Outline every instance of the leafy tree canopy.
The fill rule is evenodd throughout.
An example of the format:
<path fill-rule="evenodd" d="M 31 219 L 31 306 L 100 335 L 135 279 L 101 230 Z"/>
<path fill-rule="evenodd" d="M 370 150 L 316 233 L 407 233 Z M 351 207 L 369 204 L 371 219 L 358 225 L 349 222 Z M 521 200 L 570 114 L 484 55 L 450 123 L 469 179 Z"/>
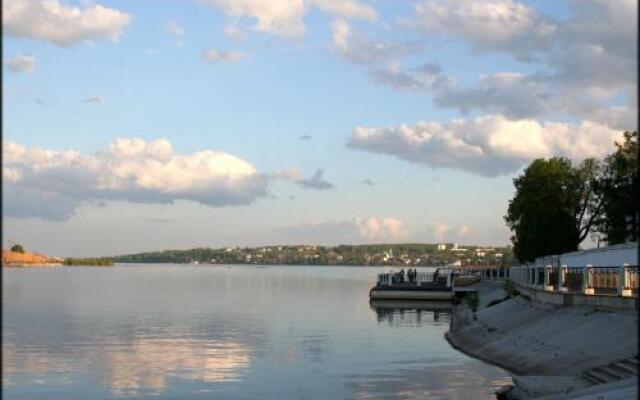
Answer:
<path fill-rule="evenodd" d="M 522 175 L 514 179 L 516 194 L 510 202 L 505 220 L 514 233 L 512 240 L 516 257 L 522 262 L 532 261 L 539 256 L 562 253 L 576 250 L 581 242 L 586 238 L 594 224 L 598 223 L 602 215 L 602 199 L 599 194 L 598 183 L 603 170 L 598 160 L 588 159 L 575 168 L 567 158 L 552 158 L 547 160 L 543 159 L 536 159 L 528 166 Z"/>
<path fill-rule="evenodd" d="M 624 133 L 624 143 L 616 143 L 616 151 L 604 159 L 605 169 L 600 189 L 604 200 L 603 207 L 605 218 L 598 224 L 598 231 L 603 239 L 609 244 L 623 243 L 628 240 L 637 241 L 637 227 L 632 224 L 634 215 L 637 211 L 639 195 L 638 190 L 638 164 L 639 138 L 638 131 Z"/>
<path fill-rule="evenodd" d="M 514 255 L 522 262 L 533 261 L 536 257 L 567 252 L 577 250 L 579 244 L 591 233 L 595 239 L 604 239 L 609 245 L 638 240 L 638 224 L 633 222 L 638 216 L 639 183 L 638 178 L 638 131 L 624 133 L 624 143 L 616 143 L 617 150 L 603 160 L 587 159 L 575 167 L 567 158 L 536 159 L 526 168 L 523 174 L 514 179 L 516 194 L 509 204 L 505 221 L 513 233 Z"/>

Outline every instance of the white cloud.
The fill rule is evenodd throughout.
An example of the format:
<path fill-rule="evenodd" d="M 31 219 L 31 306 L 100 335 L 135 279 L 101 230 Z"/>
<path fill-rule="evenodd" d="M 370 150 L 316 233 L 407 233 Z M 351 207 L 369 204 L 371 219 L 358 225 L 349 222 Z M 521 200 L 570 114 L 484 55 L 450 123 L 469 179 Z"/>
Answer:
<path fill-rule="evenodd" d="M 202 57 L 205 61 L 216 62 L 235 62 L 241 60 L 246 56 L 243 53 L 235 51 L 229 51 L 212 49 L 208 49 L 202 53 Z"/>
<path fill-rule="evenodd" d="M 560 103 L 554 109 L 553 102 L 558 98 L 550 93 L 549 89 L 539 80 L 527 75 L 519 73 L 498 73 L 481 77 L 475 87 L 462 88 L 451 84 L 434 88 L 434 103 L 441 107 L 454 107 L 465 113 L 475 110 L 504 115 L 510 118 L 520 118 L 543 115 L 562 108 Z"/>
<path fill-rule="evenodd" d="M 84 101 L 85 103 L 89 103 L 104 104 L 106 101 L 105 97 L 100 95 L 96 95 L 88 97 Z"/>
<path fill-rule="evenodd" d="M 354 243 L 368 243 L 397 242 L 405 240 L 408 236 L 408 232 L 403 221 L 393 217 L 382 217 L 370 216 L 342 220 L 312 223 L 305 223 L 281 227 L 275 231 L 276 240 L 299 244 L 307 243 L 332 245 Z"/>
<path fill-rule="evenodd" d="M 236 21 L 245 18 L 255 21 L 252 27 L 255 31 L 271 34 L 287 38 L 298 38 L 306 34 L 306 26 L 304 22 L 304 17 L 309 10 L 314 7 L 322 11 L 344 18 L 358 18 L 372 21 L 377 18 L 377 13 L 373 7 L 355 0 L 272 0 L 268 1 L 260 0 L 199 0 L 203 3 L 214 6 Z"/>
<path fill-rule="evenodd" d="M 387 40 L 374 40 L 358 35 L 345 20 L 336 20 L 332 25 L 332 41 L 335 51 L 348 60 L 365 66 L 372 81 L 396 88 L 431 95 L 435 105 L 442 108 L 455 108 L 465 114 L 479 113 L 500 114 L 512 119 L 537 118 L 564 119 L 568 116 L 582 118 L 618 129 L 637 130 L 637 25 L 637 2 L 626 0 L 618 2 L 599 0 L 569 1 L 569 16 L 556 20 L 542 15 L 530 6 L 514 0 L 490 0 L 486 1 L 464 0 L 452 2 L 425 0 L 416 4 L 414 18 L 399 25 L 411 27 L 422 33 L 427 41 L 439 35 L 461 39 L 478 51 L 501 52 L 527 64 L 527 72 L 513 70 L 479 76 L 475 84 L 461 85 L 455 77 L 444 74 L 438 64 L 429 63 L 416 67 L 403 67 L 401 59 L 420 50 L 420 43 L 398 43 Z"/>
<path fill-rule="evenodd" d="M 80 204 L 96 200 L 124 200 L 148 203 L 170 203 L 176 200 L 189 200 L 216 207 L 222 206 L 248 204 L 266 195 L 268 179 L 247 162 L 229 154 L 207 150 L 185 155 L 175 153 L 168 141 L 163 139 L 147 142 L 141 139 L 116 139 L 103 151 L 93 154 L 83 154 L 72 150 L 58 151 L 29 148 L 9 141 L 3 144 L 3 171 L 6 170 L 5 191 L 10 194 L 5 200 L 5 213 L 9 216 L 27 217 L 34 216 L 56 220 L 68 219 Z"/>
<path fill-rule="evenodd" d="M 368 240 L 396 240 L 406 235 L 404 224 L 401 220 L 391 217 L 368 217 L 364 218 L 357 218 L 355 222 L 361 237 Z"/>
<path fill-rule="evenodd" d="M 377 19 L 377 12 L 373 7 L 354 0 L 311 0 L 309 3 L 316 6 L 321 10 L 346 18 L 359 18 L 372 21 Z"/>
<path fill-rule="evenodd" d="M 253 27 L 256 31 L 268 33 L 290 38 L 300 37 L 305 34 L 306 28 L 302 19 L 305 13 L 305 3 L 301 0 L 273 0 L 269 1 L 257 0 L 201 0 L 202 3 L 212 5 L 218 8 L 229 16 L 236 19 L 249 18 L 256 21 Z"/>
<path fill-rule="evenodd" d="M 440 167 L 465 170 L 469 172 L 487 176 L 495 176 L 514 172 L 532 159 L 540 157 L 565 156 L 575 160 L 580 160 L 589 157 L 601 157 L 614 150 L 614 142 L 621 139 L 622 132 L 593 122 L 585 121 L 579 124 L 546 122 L 542 124 L 532 119 L 509 120 L 501 116 L 485 116 L 472 119 L 457 119 L 444 124 L 436 122 L 419 122 L 414 127 L 403 125 L 385 128 L 365 127 L 356 127 L 347 145 L 350 147 L 375 153 L 392 155 L 402 159 L 436 168 Z"/>
<path fill-rule="evenodd" d="M 69 46 L 82 41 L 105 39 L 117 40 L 123 33 L 124 29 L 131 21 L 131 16 L 124 12 L 97 4 L 90 4 L 81 8 L 66 5 L 57 0 L 4 0 L 3 5 L 3 33 L 9 36 L 41 40 L 51 42 L 61 46 Z"/>
<path fill-rule="evenodd" d="M 296 184 L 304 188 L 318 190 L 324 190 L 334 188 L 334 185 L 323 178 L 325 172 L 324 169 L 317 169 L 314 175 L 309 178 L 303 179 L 299 179 L 295 180 Z"/>
<path fill-rule="evenodd" d="M 521 58 L 527 58 L 532 50 L 536 50 L 547 47 L 556 29 L 554 23 L 539 15 L 533 8 L 516 1 L 508 0 L 489 0 L 485 1 L 467 0 L 459 0 L 451 2 L 444 2 L 433 0 L 424 0 L 415 5 L 415 19 L 412 24 L 429 34 L 438 33 L 455 36 L 467 40 L 478 50 L 505 50 L 511 52 Z"/>
<path fill-rule="evenodd" d="M 451 228 L 452 227 L 443 223 L 436 222 L 432 224 L 431 223 L 431 228 L 433 236 L 436 238 L 437 242 L 442 243 L 445 241 L 445 236 L 450 230 Z"/>
<path fill-rule="evenodd" d="M 12 72 L 16 73 L 25 72 L 30 73 L 34 71 L 36 67 L 36 57 L 32 55 L 17 55 L 8 59 L 3 62 Z"/>
<path fill-rule="evenodd" d="M 415 43 L 399 43 L 387 40 L 373 40 L 369 38 L 354 35 L 349 24 L 344 19 L 338 19 L 332 22 L 332 36 L 333 46 L 340 55 L 352 62 L 359 64 L 369 65 L 374 63 L 385 62 L 415 52 L 419 45 Z"/>
<path fill-rule="evenodd" d="M 171 34 L 178 37 L 183 37 L 184 35 L 184 31 L 181 25 L 175 21 L 171 20 L 167 20 L 169 21 L 166 21 L 165 26 L 166 30 Z"/>
<path fill-rule="evenodd" d="M 283 179 L 287 181 L 294 182 L 300 179 L 301 175 L 299 170 L 296 168 L 292 167 L 287 169 L 275 172 L 273 175 L 276 178 Z"/>

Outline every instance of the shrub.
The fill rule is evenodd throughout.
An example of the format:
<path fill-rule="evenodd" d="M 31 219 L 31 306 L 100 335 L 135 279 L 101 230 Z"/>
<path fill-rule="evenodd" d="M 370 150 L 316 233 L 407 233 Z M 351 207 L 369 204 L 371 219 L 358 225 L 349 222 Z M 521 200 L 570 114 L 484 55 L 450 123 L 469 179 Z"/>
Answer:
<path fill-rule="evenodd" d="M 475 292 L 469 292 L 464 298 L 465 303 L 472 311 L 473 315 L 473 319 L 476 320 L 477 319 L 476 314 L 477 309 L 479 304 L 479 297 L 477 293 Z"/>
<path fill-rule="evenodd" d="M 515 297 L 519 295 L 520 295 L 520 293 L 517 289 L 515 284 L 512 280 L 508 279 L 504 281 L 503 288 L 505 292 L 506 292 L 508 297 Z"/>
<path fill-rule="evenodd" d="M 23 254 L 25 253 L 25 250 L 23 246 L 19 244 L 16 244 L 11 247 L 11 251 L 16 252 Z"/>

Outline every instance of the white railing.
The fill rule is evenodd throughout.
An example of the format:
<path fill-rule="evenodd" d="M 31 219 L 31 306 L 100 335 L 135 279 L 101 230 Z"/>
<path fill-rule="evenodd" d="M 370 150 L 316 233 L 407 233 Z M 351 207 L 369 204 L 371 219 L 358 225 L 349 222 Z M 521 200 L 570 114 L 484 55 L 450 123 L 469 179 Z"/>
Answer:
<path fill-rule="evenodd" d="M 507 279 L 509 278 L 511 273 L 510 268 L 501 266 L 468 266 L 463 269 L 464 273 L 474 275 L 486 279 L 496 280 Z"/>
<path fill-rule="evenodd" d="M 378 274 L 377 281 L 377 286 L 389 286 L 401 283 L 410 283 L 418 285 L 421 285 L 429 283 L 434 283 L 436 274 L 431 272 L 417 272 L 414 274 L 409 275 L 406 271 L 404 274 L 397 272 L 390 272 L 386 273 L 382 273 Z M 445 274 L 438 272 L 438 276 L 447 278 L 447 286 L 450 286 L 452 280 L 451 276 L 452 272 L 450 271 Z"/>
<path fill-rule="evenodd" d="M 511 267 L 510 272 L 510 279 L 519 284 L 527 287 L 557 292 L 583 293 L 589 295 L 617 295 L 626 297 L 637 296 L 639 283 L 638 266 L 625 265 L 619 266 L 597 266 L 587 265 L 580 267 L 569 267 L 565 265 L 560 267 L 548 266 L 526 265 L 518 267 Z"/>
<path fill-rule="evenodd" d="M 419 286 L 423 283 L 430 283 L 434 281 L 434 274 L 429 272 L 417 272 L 416 277 L 416 282 Z"/>

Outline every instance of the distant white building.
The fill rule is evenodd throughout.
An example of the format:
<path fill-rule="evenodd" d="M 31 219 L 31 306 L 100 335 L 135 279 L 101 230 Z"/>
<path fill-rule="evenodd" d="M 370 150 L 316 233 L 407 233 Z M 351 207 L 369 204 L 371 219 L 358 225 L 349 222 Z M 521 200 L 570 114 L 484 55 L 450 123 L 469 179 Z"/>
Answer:
<path fill-rule="evenodd" d="M 466 252 L 467 249 L 461 247 L 460 248 L 458 243 L 454 243 L 451 249 L 452 252 Z"/>
<path fill-rule="evenodd" d="M 437 247 L 438 251 L 445 251 L 447 247 L 446 244 L 438 244 Z"/>

